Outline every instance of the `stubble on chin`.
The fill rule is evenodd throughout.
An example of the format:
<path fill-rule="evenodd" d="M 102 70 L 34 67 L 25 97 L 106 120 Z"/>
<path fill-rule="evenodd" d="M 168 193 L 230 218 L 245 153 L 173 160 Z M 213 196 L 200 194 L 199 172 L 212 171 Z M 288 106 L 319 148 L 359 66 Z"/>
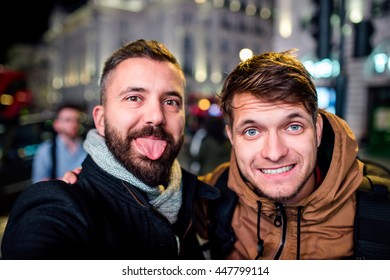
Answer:
<path fill-rule="evenodd" d="M 311 173 L 305 178 L 299 181 L 296 186 L 293 187 L 289 194 L 285 194 L 282 186 L 273 185 L 269 183 L 265 184 L 260 184 L 253 182 L 246 177 L 241 171 L 239 172 L 242 179 L 248 187 L 250 189 L 259 197 L 262 197 L 277 203 L 285 203 L 293 200 L 297 198 L 305 188 L 306 184 L 313 174 L 314 172 L 314 168 Z M 280 188 L 279 191 L 275 191 L 275 188 Z"/>

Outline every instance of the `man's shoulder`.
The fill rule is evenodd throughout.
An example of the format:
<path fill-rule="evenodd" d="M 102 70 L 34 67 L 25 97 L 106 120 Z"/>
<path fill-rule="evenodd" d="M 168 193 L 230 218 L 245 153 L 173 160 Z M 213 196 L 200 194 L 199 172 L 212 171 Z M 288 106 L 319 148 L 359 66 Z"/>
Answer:
<path fill-rule="evenodd" d="M 199 179 L 204 182 L 210 185 L 215 186 L 216 183 L 223 173 L 230 167 L 230 163 L 229 162 L 225 162 L 216 167 L 213 171 L 204 175 L 199 176 Z"/>
<path fill-rule="evenodd" d="M 356 200 L 357 202 L 355 220 L 355 254 L 357 258 L 364 259 L 390 259 L 390 172 L 387 168 L 375 163 L 370 162 L 366 162 L 364 168 L 364 176 L 361 184 L 356 194 Z"/>
<path fill-rule="evenodd" d="M 51 180 L 47 181 L 41 181 L 33 184 L 28 187 L 21 192 L 16 200 L 13 208 L 17 209 L 17 208 L 26 210 L 34 208 L 49 208 L 53 207 L 57 208 L 70 208 L 79 204 L 78 199 L 81 195 L 81 188 L 76 185 L 70 185 L 61 180 Z"/>
<path fill-rule="evenodd" d="M 53 145 L 53 140 L 49 139 L 47 139 L 45 140 L 39 144 L 37 152 L 48 152 L 51 148 Z"/>
<path fill-rule="evenodd" d="M 360 191 L 373 191 L 373 187 L 378 186 L 382 186 L 383 189 L 387 189 L 388 192 L 390 192 L 390 169 L 386 166 L 374 161 L 360 160 L 364 163 L 363 172 L 364 177 L 361 184 L 359 188 Z"/>

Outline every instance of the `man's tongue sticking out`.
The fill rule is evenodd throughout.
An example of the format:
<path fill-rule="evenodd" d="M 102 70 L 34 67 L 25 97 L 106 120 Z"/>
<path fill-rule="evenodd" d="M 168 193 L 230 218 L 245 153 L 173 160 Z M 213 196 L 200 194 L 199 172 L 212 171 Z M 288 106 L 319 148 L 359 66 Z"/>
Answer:
<path fill-rule="evenodd" d="M 152 138 L 154 137 L 150 137 L 148 138 L 137 138 L 134 140 L 135 144 L 139 151 L 141 153 L 148 157 L 149 159 L 154 160 L 160 158 L 164 151 L 168 143 L 164 140 L 158 139 Z"/>

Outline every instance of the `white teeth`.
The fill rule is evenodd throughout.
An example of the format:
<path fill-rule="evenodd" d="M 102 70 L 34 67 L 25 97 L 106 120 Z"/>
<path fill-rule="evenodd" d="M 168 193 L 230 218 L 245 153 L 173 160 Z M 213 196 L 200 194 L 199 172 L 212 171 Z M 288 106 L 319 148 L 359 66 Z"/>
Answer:
<path fill-rule="evenodd" d="M 289 171 L 290 170 L 293 168 L 293 165 L 289 165 L 291 166 L 286 166 L 281 168 L 273 169 L 261 169 L 262 172 L 266 174 L 270 174 L 275 175 L 273 174 L 278 174 Z"/>

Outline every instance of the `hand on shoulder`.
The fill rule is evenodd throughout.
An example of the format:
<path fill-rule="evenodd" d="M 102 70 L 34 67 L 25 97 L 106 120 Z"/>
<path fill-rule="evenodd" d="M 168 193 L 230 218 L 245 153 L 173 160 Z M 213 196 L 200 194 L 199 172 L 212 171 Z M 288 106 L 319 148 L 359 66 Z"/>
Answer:
<path fill-rule="evenodd" d="M 77 174 L 78 176 L 81 172 L 82 168 L 80 167 L 71 171 L 67 171 L 61 179 L 63 181 L 69 184 L 73 184 L 77 182 L 78 179 Z"/>

